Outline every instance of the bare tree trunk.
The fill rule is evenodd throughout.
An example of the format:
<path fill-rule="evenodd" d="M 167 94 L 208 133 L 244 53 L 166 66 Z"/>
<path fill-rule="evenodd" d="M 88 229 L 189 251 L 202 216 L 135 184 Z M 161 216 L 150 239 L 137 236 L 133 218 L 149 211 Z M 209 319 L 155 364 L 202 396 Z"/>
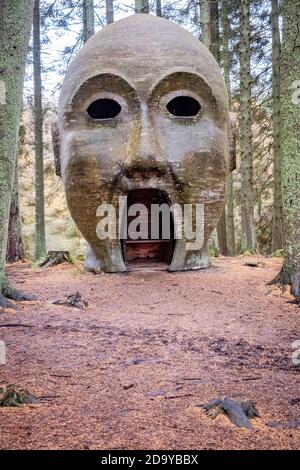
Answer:
<path fill-rule="evenodd" d="M 148 14 L 150 10 L 149 5 L 149 0 L 135 0 L 135 12 L 136 14 L 143 13 Z"/>
<path fill-rule="evenodd" d="M 162 17 L 162 9 L 161 0 L 156 0 L 156 16 Z"/>
<path fill-rule="evenodd" d="M 6 260 L 10 263 L 25 259 L 24 258 L 24 249 L 22 237 L 19 204 L 18 179 L 18 158 L 16 158 L 12 196 L 10 209 L 8 233 L 7 250 Z"/>
<path fill-rule="evenodd" d="M 281 182 L 281 166 L 280 143 L 280 52 L 281 46 L 280 42 L 279 19 L 279 11 L 278 0 L 272 0 L 272 53 L 273 73 L 272 77 L 273 97 L 273 156 L 274 192 L 273 215 L 272 248 L 272 252 L 282 248 L 283 244 L 282 235 L 282 205 Z"/>
<path fill-rule="evenodd" d="M 106 21 L 107 25 L 113 23 L 114 21 L 114 0 L 106 0 Z"/>
<path fill-rule="evenodd" d="M 200 0 L 199 4 L 200 6 L 200 13 L 201 35 L 201 40 L 206 47 L 210 48 L 211 44 L 211 40 L 210 19 L 210 0 Z"/>
<path fill-rule="evenodd" d="M 283 2 L 283 39 L 281 57 L 281 146 L 282 168 L 282 190 L 284 226 L 284 264 L 283 268 L 284 280 L 291 284 L 293 295 L 300 300 L 300 143 L 300 85 L 299 81 L 300 73 L 300 37 L 299 33 L 300 15 L 300 0 L 290 0 Z"/>
<path fill-rule="evenodd" d="M 234 202 L 233 179 L 232 171 L 229 171 L 226 180 L 226 209 L 225 214 L 226 218 L 227 244 L 228 256 L 235 256 L 235 238 L 234 215 Z M 231 68 L 230 61 L 229 41 L 230 31 L 230 26 L 228 16 L 228 0 L 222 0 L 221 9 L 221 18 L 223 34 L 223 58 L 224 76 L 227 88 L 229 100 L 229 108 L 231 108 L 231 96 L 230 73 Z M 232 148 L 230 152 L 234 151 Z"/>
<path fill-rule="evenodd" d="M 83 0 L 82 6 L 83 12 L 83 41 L 86 42 L 89 38 L 95 34 L 94 17 L 94 0 Z"/>
<path fill-rule="evenodd" d="M 33 57 L 34 79 L 34 125 L 35 147 L 35 259 L 38 260 L 42 258 L 46 255 L 45 222 L 44 203 L 44 173 L 43 150 L 43 120 L 42 97 L 41 61 L 40 16 L 40 0 L 35 0 L 35 3 L 33 19 Z"/>
<path fill-rule="evenodd" d="M 251 55 L 250 42 L 250 0 L 240 0 L 240 48 L 239 52 L 240 56 L 240 107 L 239 120 L 240 142 L 241 166 L 241 191 L 242 199 L 241 203 L 242 209 L 242 229 L 243 233 L 242 248 L 243 251 L 255 251 L 256 247 L 256 240 L 254 214 L 253 189 L 253 172 L 252 149 L 252 127 L 251 104 L 251 74 L 250 59 Z"/>
<path fill-rule="evenodd" d="M 219 64 L 220 64 L 221 60 L 220 59 L 220 36 L 219 19 L 220 21 L 219 14 L 219 0 L 210 0 L 210 35 L 211 39 L 210 50 Z"/>
<path fill-rule="evenodd" d="M 210 50 L 220 65 L 220 42 L 219 19 L 219 4 L 218 0 L 210 0 L 210 37 L 211 39 Z M 217 226 L 217 230 L 218 244 L 220 252 L 223 256 L 227 256 L 227 244 L 226 223 L 225 204 L 222 213 Z"/>
<path fill-rule="evenodd" d="M 0 80 L 1 84 L 0 105 L 0 218 L 0 307 L 10 305 L 6 298 L 21 300 L 28 298 L 12 287 L 5 274 L 5 266 L 8 230 L 10 208 L 18 138 L 25 67 L 32 21 L 34 1 L 26 0 L 2 0 L 0 4 Z"/>

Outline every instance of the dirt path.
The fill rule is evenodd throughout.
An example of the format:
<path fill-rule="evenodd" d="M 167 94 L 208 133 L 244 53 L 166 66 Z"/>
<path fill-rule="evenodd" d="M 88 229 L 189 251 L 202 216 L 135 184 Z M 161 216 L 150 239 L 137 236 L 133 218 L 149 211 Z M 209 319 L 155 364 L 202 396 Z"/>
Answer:
<path fill-rule="evenodd" d="M 266 284 L 279 270 L 281 261 L 260 259 L 266 266 L 255 268 L 244 266 L 246 258 L 217 259 L 210 270 L 190 273 L 136 272 L 130 274 L 93 276 L 74 266 L 63 266 L 45 270 L 33 270 L 24 265 L 10 267 L 10 276 L 19 288 L 37 295 L 40 301 L 25 305 L 17 312 L 7 312 L 0 315 L 0 322 L 19 322 L 30 324 L 32 328 L 0 328 L 0 339 L 6 341 L 8 365 L 0 367 L 0 383 L 15 383 L 26 387 L 40 398 L 41 405 L 14 409 L 0 408 L 0 449 L 107 449 L 153 449 L 300 448 L 300 367 L 292 364 L 292 343 L 300 338 L 300 309 L 272 291 Z M 237 429 L 224 415 L 211 420 L 195 405 L 225 395 L 235 398 L 248 398 L 256 401 L 262 418 L 254 421 L 254 431 Z M 77 291 L 90 303 L 89 308 L 83 311 L 51 303 Z"/>

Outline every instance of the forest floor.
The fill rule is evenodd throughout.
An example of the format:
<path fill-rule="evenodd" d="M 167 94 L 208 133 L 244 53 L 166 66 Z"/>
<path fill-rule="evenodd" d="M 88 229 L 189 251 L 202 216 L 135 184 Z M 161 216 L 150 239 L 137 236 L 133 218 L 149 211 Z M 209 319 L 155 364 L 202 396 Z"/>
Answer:
<path fill-rule="evenodd" d="M 8 270 L 11 279 L 17 287 L 38 297 L 38 301 L 21 304 L 20 310 L 0 313 L 0 339 L 6 343 L 8 364 L 0 366 L 0 383 L 14 383 L 26 388 L 40 399 L 40 404 L 13 408 L 0 408 L 0 449 L 295 449 L 300 448 L 300 366 L 292 364 L 293 342 L 300 339 L 300 308 L 291 302 L 289 294 L 266 284 L 280 271 L 281 260 L 258 257 L 259 267 L 244 266 L 251 258 L 239 257 L 234 259 L 216 258 L 211 269 L 197 272 L 173 273 L 156 271 L 95 275 L 84 273 L 82 266 L 62 265 L 47 269 L 33 269 L 27 264 L 14 264 Z M 207 402 L 219 396 L 255 400 L 261 417 L 252 421 L 254 430 L 241 429 L 234 426 L 224 414 L 213 420 L 195 405 Z M 52 303 L 78 291 L 90 306 L 84 310 Z M 4 327 L 3 323 L 19 323 L 31 326 Z"/>

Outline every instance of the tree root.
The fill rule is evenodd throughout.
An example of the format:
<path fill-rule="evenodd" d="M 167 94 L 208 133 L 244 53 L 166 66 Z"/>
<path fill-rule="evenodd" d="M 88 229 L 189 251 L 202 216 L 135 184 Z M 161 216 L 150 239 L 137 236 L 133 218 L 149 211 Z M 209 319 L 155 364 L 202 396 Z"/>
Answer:
<path fill-rule="evenodd" d="M 5 297 L 0 293 L 0 308 L 4 309 L 9 308 L 18 309 L 18 306 L 12 302 L 11 302 Z M 1 313 L 1 309 L 0 311 Z"/>
<path fill-rule="evenodd" d="M 207 415 L 214 419 L 221 413 L 226 414 L 232 423 L 239 427 L 247 428 L 248 429 L 252 429 L 252 426 L 249 420 L 260 416 L 254 403 L 250 401 L 244 401 L 238 402 L 233 400 L 229 398 L 222 399 L 218 398 L 213 400 L 206 404 L 195 405 L 198 407 L 203 408 Z"/>
<path fill-rule="evenodd" d="M 290 290 L 291 294 L 295 297 L 295 303 L 300 305 L 300 272 L 296 272 L 296 273 L 293 278 L 291 283 L 289 279 L 288 280 L 284 270 L 283 266 L 280 272 L 279 272 L 275 278 L 268 283 L 269 286 L 275 285 L 282 286 L 286 285 L 290 285 Z"/>
<path fill-rule="evenodd" d="M 295 274 L 291 287 L 291 292 L 294 297 L 299 304 L 300 306 L 300 272 Z"/>
<path fill-rule="evenodd" d="M 279 285 L 281 286 L 287 284 L 285 277 L 283 268 L 281 268 L 280 272 L 266 285 L 270 286 L 275 285 Z"/>
<path fill-rule="evenodd" d="M 37 300 L 34 296 L 22 292 L 13 287 L 5 275 L 0 275 L 0 305 L 3 309 L 7 308 L 11 308 L 18 309 L 18 306 L 14 303 L 9 301 L 12 300 L 17 302 Z"/>

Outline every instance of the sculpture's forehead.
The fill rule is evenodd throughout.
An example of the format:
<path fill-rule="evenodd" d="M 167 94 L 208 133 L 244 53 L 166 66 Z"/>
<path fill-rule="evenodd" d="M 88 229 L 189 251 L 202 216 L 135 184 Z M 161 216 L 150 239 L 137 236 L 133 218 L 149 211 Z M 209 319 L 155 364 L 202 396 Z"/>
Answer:
<path fill-rule="evenodd" d="M 105 28 L 90 39 L 77 55 L 66 74 L 60 98 L 60 111 L 67 106 L 78 88 L 90 77 L 109 72 L 119 75 L 128 80 L 133 87 L 139 92 L 152 88 L 158 80 L 166 75 L 176 71 L 183 71 L 197 73 L 208 83 L 217 99 L 217 101 L 226 103 L 226 88 L 218 65 L 211 53 L 191 34 L 177 25 L 163 19 L 148 15 L 135 15 L 117 22 Z"/>

